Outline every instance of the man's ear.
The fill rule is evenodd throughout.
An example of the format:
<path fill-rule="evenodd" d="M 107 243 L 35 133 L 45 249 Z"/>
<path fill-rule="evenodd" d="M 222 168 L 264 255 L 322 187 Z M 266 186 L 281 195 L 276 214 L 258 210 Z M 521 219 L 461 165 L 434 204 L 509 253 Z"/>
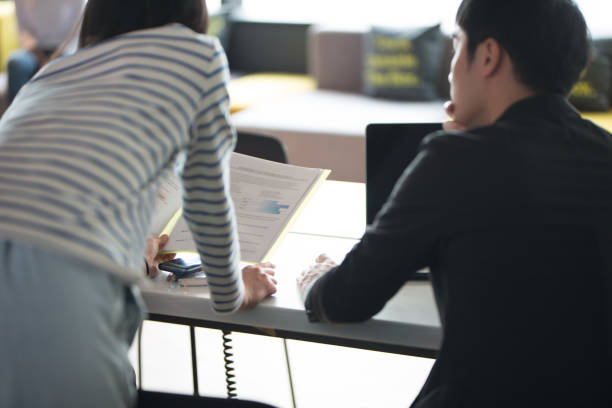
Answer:
<path fill-rule="evenodd" d="M 492 38 L 488 38 L 479 45 L 479 50 L 478 61 L 481 74 L 485 77 L 490 77 L 497 73 L 501 65 L 503 57 L 503 50 L 498 41 Z"/>

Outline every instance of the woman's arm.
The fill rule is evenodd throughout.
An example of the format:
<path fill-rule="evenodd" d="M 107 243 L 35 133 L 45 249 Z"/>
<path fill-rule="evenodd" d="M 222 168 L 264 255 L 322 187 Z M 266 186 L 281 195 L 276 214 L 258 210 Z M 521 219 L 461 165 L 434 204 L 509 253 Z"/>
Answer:
<path fill-rule="evenodd" d="M 266 297 L 275 292 L 275 284 L 272 277 L 273 271 L 270 267 L 260 266 L 245 269 L 246 276 L 244 280 L 239 266 L 240 254 L 235 213 L 230 194 L 230 157 L 236 142 L 236 134 L 229 118 L 229 98 L 226 86 L 229 79 L 229 74 L 226 57 L 219 43 L 215 40 L 215 51 L 207 70 L 210 75 L 192 131 L 192 138 L 188 148 L 183 174 L 184 196 L 184 215 L 191 229 L 203 263 L 203 268 L 207 275 L 215 311 L 222 313 L 231 313 L 240 308 L 252 307 Z"/>

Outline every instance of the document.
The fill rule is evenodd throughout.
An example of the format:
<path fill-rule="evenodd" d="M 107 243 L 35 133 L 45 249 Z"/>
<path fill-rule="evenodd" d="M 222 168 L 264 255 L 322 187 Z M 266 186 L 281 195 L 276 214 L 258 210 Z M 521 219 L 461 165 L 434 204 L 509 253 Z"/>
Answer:
<path fill-rule="evenodd" d="M 308 168 L 273 162 L 233 152 L 230 164 L 230 193 L 235 208 L 242 262 L 263 262 L 267 261 L 313 194 L 330 173 L 330 170 Z M 178 206 L 176 197 L 165 197 L 165 201 L 156 207 L 153 225 L 157 225 L 160 234 L 166 233 L 171 237 L 165 248 L 168 252 L 198 251 L 186 221 L 182 216 L 180 205 L 182 201 L 179 176 L 172 173 L 163 183 L 161 191 L 165 194 L 178 196 Z M 172 205 L 177 206 L 171 211 L 167 210 Z M 159 229 L 165 222 L 165 228 Z"/>
<path fill-rule="evenodd" d="M 175 171 L 170 170 L 162 180 L 158 197 L 155 207 L 154 213 L 150 230 L 150 235 L 161 235 L 169 224 L 182 204 L 182 185 Z"/>

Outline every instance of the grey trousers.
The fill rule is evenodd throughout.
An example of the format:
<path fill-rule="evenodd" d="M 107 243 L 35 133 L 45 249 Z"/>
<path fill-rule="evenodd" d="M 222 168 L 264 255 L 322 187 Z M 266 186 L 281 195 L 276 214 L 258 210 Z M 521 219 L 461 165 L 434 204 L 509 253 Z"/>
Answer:
<path fill-rule="evenodd" d="M 87 263 L 64 255 L 8 240 L 0 240 L 0 407 L 130 407 L 135 404 L 136 396 L 135 374 L 126 354 L 142 318 L 141 300 L 136 290 L 110 274 Z"/>

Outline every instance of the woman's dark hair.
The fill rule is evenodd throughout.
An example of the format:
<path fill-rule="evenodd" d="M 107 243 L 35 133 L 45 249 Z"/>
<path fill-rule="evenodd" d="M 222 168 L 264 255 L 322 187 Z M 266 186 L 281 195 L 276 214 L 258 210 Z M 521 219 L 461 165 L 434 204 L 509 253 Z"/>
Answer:
<path fill-rule="evenodd" d="M 468 56 L 472 58 L 478 45 L 488 38 L 495 38 L 507 52 L 512 60 L 517 78 L 524 84 L 536 92 L 549 92 L 568 95 L 588 62 L 591 54 L 591 46 L 590 35 L 583 15 L 572 0 L 463 0 L 458 10 L 456 21 L 459 27 L 466 33 Z"/>
<path fill-rule="evenodd" d="M 199 33 L 205 33 L 208 26 L 208 15 L 204 0 L 89 0 L 84 11 L 79 39 L 79 48 L 89 46 L 128 32 L 161 26 L 172 23 L 180 23 Z"/>

